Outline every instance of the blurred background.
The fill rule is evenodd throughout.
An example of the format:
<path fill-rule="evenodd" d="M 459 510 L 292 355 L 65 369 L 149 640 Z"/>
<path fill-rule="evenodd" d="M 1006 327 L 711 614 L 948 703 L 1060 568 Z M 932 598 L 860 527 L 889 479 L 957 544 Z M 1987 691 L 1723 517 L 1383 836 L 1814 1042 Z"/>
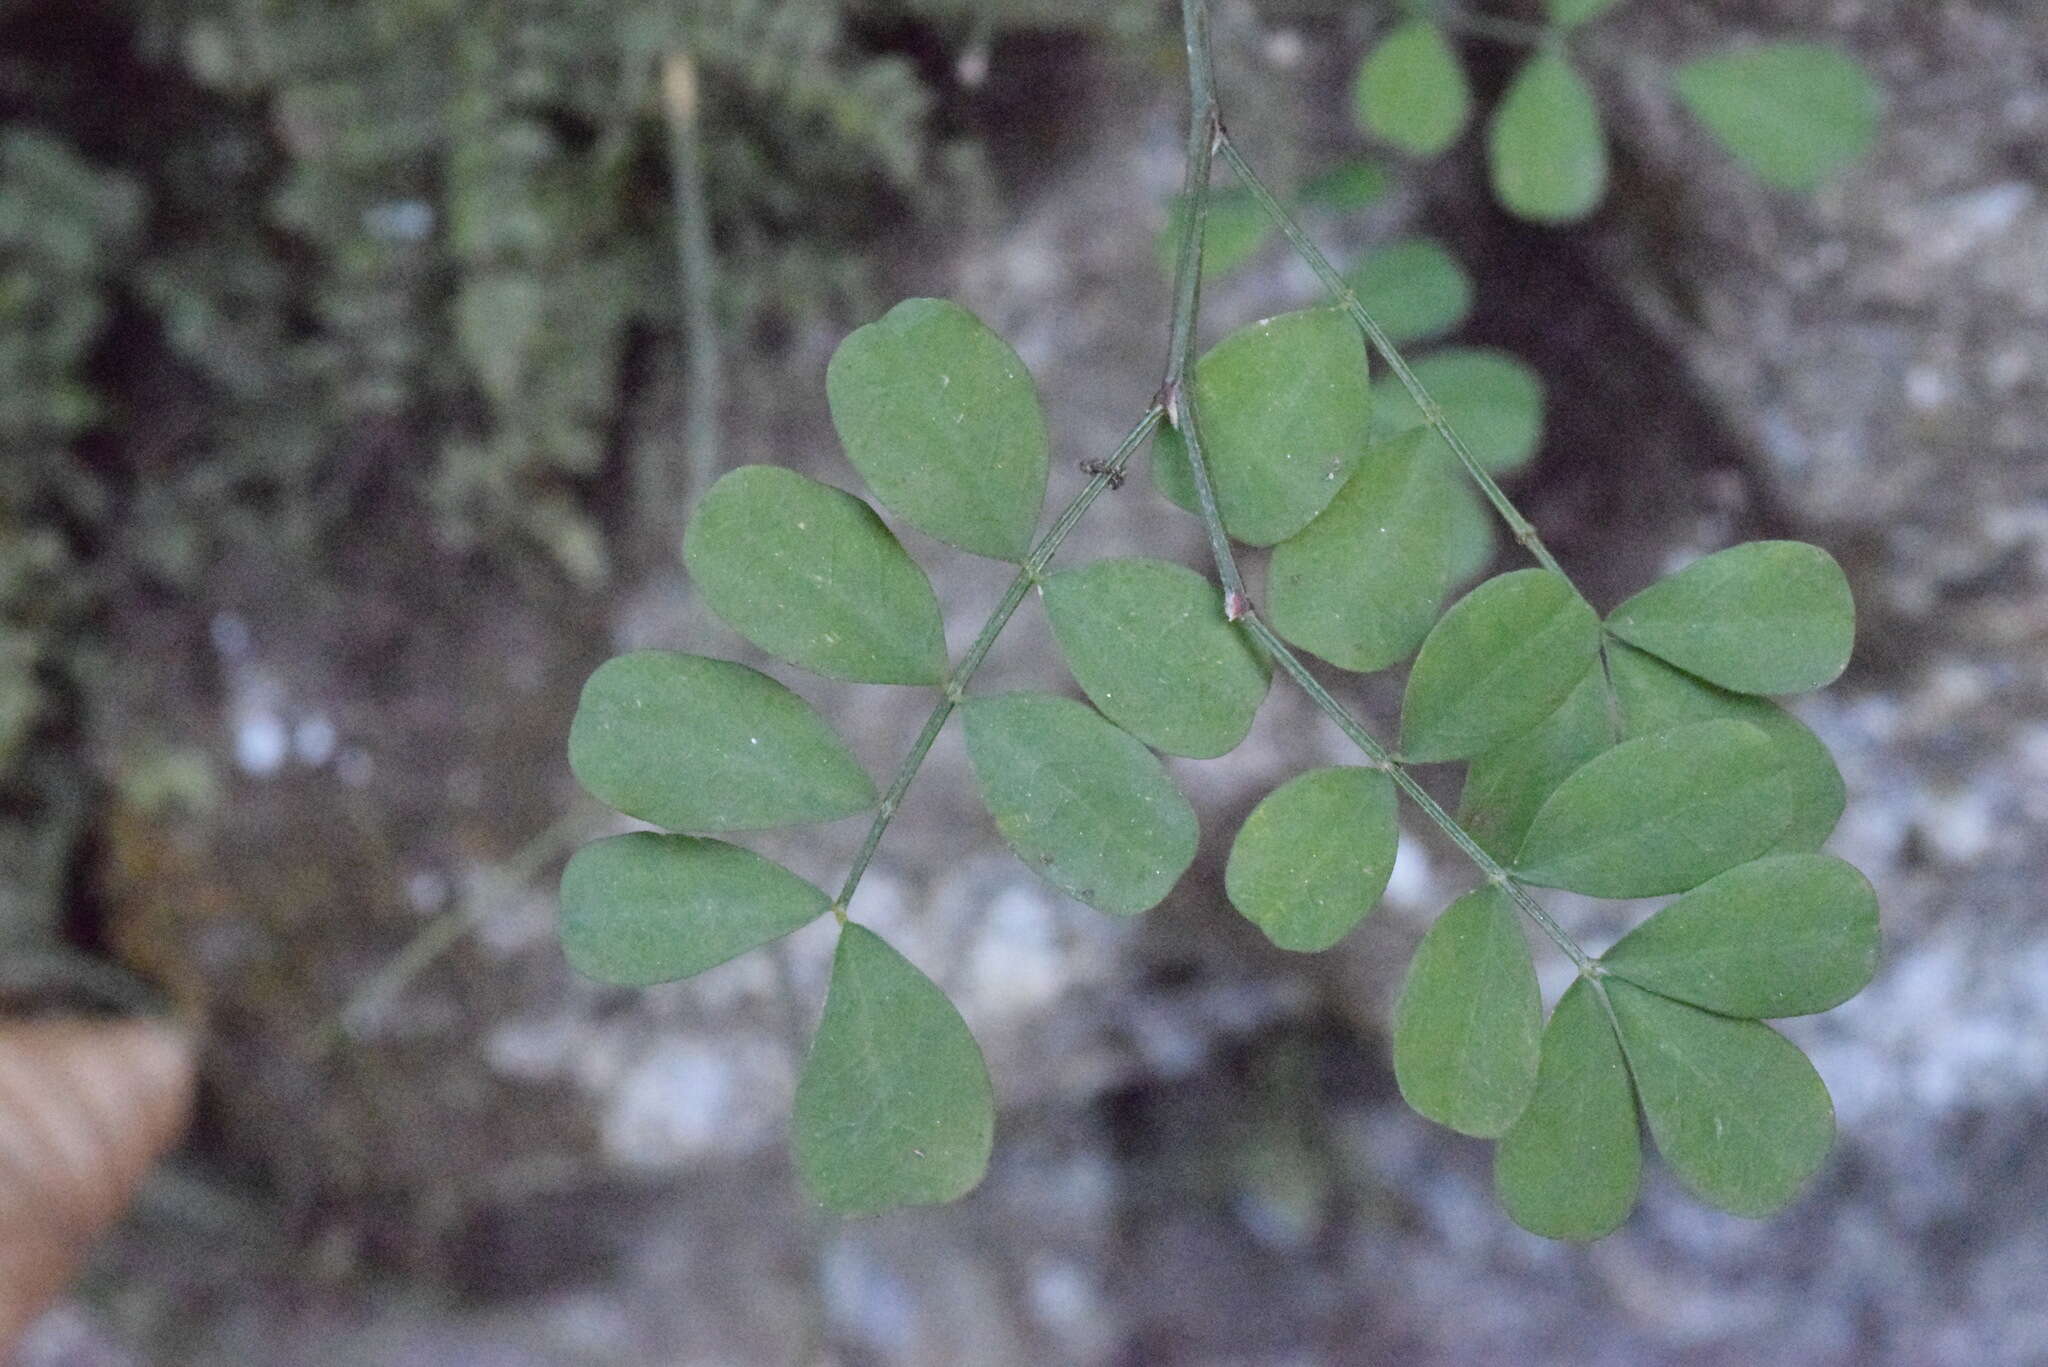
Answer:
<path fill-rule="evenodd" d="M 689 982 L 635 993 L 575 979 L 554 942 L 554 880 L 570 847 L 616 826 L 572 785 L 563 740 L 582 678 L 616 650 L 653 644 L 759 660 L 691 599 L 674 540 L 708 428 L 724 462 L 775 461 L 852 488 L 825 412 L 823 366 L 841 336 L 907 294 L 954 296 L 1014 343 L 1039 380 L 1055 438 L 1054 506 L 1077 490 L 1157 388 L 1169 302 L 1155 244 L 1179 181 L 1185 94 L 1177 16 L 1150 0 L 12 0 L 0 6 L 0 992 L 17 1015 L 175 1008 L 201 1024 L 200 1096 L 191 1133 L 19 1351 L 27 1364 L 347 1364 L 1078 1363 L 2041 1363 L 2048 1349 L 2048 349 L 2048 11 L 2035 0 L 1632 0 L 1574 38 L 1611 137 L 1612 184 L 1595 214 L 1565 230 L 1521 224 L 1491 200 L 1477 131 L 1430 162 L 1379 150 L 1354 127 L 1349 82 L 1391 7 L 1345 0 L 1217 0 L 1217 54 L 1231 130 L 1281 188 L 1326 187 L 1303 212 L 1341 266 L 1399 239 L 1431 236 L 1474 282 L 1444 341 L 1505 349 L 1542 378 L 1542 448 L 1511 489 L 1602 609 L 1685 558 L 1751 536 L 1812 539 L 1848 568 L 1862 619 L 1850 674 L 1798 710 L 1836 752 L 1851 798 L 1834 847 L 1879 886 L 1888 960 L 1872 988 L 1829 1015 L 1789 1024 L 1834 1091 L 1841 1140 L 1809 1195 L 1761 1224 L 1703 1210 L 1653 1167 L 1645 1203 L 1622 1233 L 1586 1249 L 1522 1235 L 1491 1200 L 1488 1151 L 1403 1107 L 1386 1062 L 1387 1013 L 1413 943 L 1470 876 L 1434 832 L 1411 820 L 1386 906 L 1331 954 L 1286 956 L 1234 918 L 1220 891 L 1228 833 L 1280 778 L 1343 753 L 1297 694 L 1278 688 L 1239 753 L 1172 765 L 1204 818 L 1205 854 L 1163 908 L 1125 924 L 1060 899 L 1007 854 L 978 805 L 955 732 L 940 739 L 854 908 L 951 992 L 985 1046 L 1003 1109 L 990 1179 L 959 1206 L 832 1224 L 804 1210 L 784 1146 L 790 1090 L 832 943 L 824 925 Z M 1768 189 L 1735 166 L 1672 101 L 1669 70 L 1704 50 L 1792 36 L 1852 51 L 1886 92 L 1875 151 L 1808 196 Z M 1135 551 L 1204 564 L 1200 529 L 1137 479 L 1097 504 L 1067 558 Z M 929 706 L 919 690 L 827 686 L 780 671 L 887 773 Z M 1255 239 L 1206 295 L 1206 334 L 1318 299 L 1307 271 Z M 907 537 L 937 579 L 957 653 L 1000 592 L 1005 572 Z M 1064 687 L 1042 618 L 1026 608 L 977 685 Z M 858 820 L 757 841 L 806 877 L 837 880 L 864 831 Z M 1461 44 L 1483 108 L 1511 74 L 1517 50 L 1476 37 Z M 1631 911 L 1564 898 L 1559 913 L 1603 945 Z M 681 270 L 692 222 L 707 233 L 715 276 Z M 1399 694 L 1377 677 L 1352 696 L 1384 724 Z M 702 367 L 715 337 L 724 381 L 709 413 Z M 701 195 L 677 166 L 683 137 L 701 154 Z"/>

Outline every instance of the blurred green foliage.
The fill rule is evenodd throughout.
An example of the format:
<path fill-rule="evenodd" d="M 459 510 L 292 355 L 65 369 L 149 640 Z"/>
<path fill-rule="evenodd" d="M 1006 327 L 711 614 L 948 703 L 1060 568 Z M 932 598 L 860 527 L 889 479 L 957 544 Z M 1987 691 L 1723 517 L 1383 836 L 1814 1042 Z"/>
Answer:
<path fill-rule="evenodd" d="M 0 11 L 0 591 L 0 817 L 42 833 L 51 791 L 32 752 L 54 748 L 98 605 L 126 591 L 195 591 L 230 552 L 317 583 L 348 548 L 423 536 L 437 551 L 547 564 L 587 588 L 607 579 L 615 556 L 598 516 L 607 466 L 684 459 L 672 427 L 623 418 L 637 397 L 660 413 L 683 351 L 658 71 L 664 55 L 687 51 L 698 73 L 709 217 L 719 255 L 717 317 L 734 348 L 816 318 L 874 311 L 863 269 L 885 231 L 961 211 L 979 188 L 979 148 L 936 108 L 946 60 L 1012 26 L 1142 27 L 1155 17 L 1136 1 L 1008 0 L 987 4 L 902 0 L 37 0 Z M 0 849 L 0 886 L 34 882 Z"/>

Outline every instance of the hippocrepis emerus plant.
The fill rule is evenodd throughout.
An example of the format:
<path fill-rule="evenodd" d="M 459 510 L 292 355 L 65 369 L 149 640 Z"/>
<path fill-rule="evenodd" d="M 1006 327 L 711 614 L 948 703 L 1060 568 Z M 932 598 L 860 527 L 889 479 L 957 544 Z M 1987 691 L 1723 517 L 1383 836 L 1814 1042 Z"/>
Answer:
<path fill-rule="evenodd" d="M 774 466 L 740 467 L 703 494 L 684 537 L 686 566 L 713 611 L 768 655 L 829 678 L 936 689 L 934 707 L 884 795 L 820 716 L 776 679 L 733 661 L 647 650 L 609 660 L 588 681 L 569 738 L 573 770 L 604 803 L 662 829 L 597 840 L 574 855 L 562 879 L 562 938 L 572 964 L 599 980 L 648 985 L 700 972 L 830 914 L 840 925 L 830 987 L 794 1102 L 795 1165 L 819 1202 L 850 1214 L 954 1199 L 981 1180 L 994 1142 L 993 1090 L 978 1047 L 944 993 L 847 910 L 869 862 L 936 735 L 957 709 L 982 799 L 1011 849 L 1067 895 L 1117 916 L 1141 913 L 1166 897 L 1196 853 L 1196 817 L 1155 753 L 1220 757 L 1245 738 L 1277 667 L 1357 746 L 1359 761 L 1296 775 L 1259 802 L 1236 835 L 1224 877 L 1230 902 L 1280 947 L 1311 952 L 1333 946 L 1372 910 L 1389 879 L 1403 794 L 1468 857 L 1477 877 L 1421 941 L 1394 1014 L 1394 1067 L 1402 1093 L 1419 1112 L 1465 1134 L 1496 1138 L 1496 1188 L 1517 1223 L 1553 1238 L 1596 1239 L 1624 1221 L 1639 1191 L 1641 1115 L 1670 1168 L 1706 1203 L 1749 1216 L 1781 1208 L 1818 1168 L 1832 1140 L 1833 1109 L 1817 1072 L 1766 1020 L 1828 1010 L 1868 982 L 1879 955 L 1875 894 L 1847 863 L 1817 852 L 1843 810 L 1843 786 L 1824 746 L 1771 698 L 1825 686 L 1846 667 L 1854 618 L 1843 572 L 1821 549 L 1784 540 L 1743 544 L 1698 561 L 1598 616 L 1339 275 L 1246 164 L 1218 115 L 1203 0 L 1184 0 L 1192 110 L 1166 378 L 1155 400 L 1076 497 L 1036 539 L 1049 447 L 1032 378 L 1004 341 L 951 302 L 912 299 L 846 338 L 827 369 L 827 398 L 846 454 L 876 499 L 923 535 L 1021 567 L 964 657 L 949 666 L 932 584 L 866 501 Z M 1209 180 L 1219 156 L 1332 292 L 1336 304 L 1244 327 L 1194 361 Z M 1201 516 L 1216 579 L 1165 561 L 1123 557 L 1052 571 L 1055 553 L 1148 440 L 1160 491 Z M 1086 703 L 1048 693 L 971 693 L 977 667 L 1034 588 Z M 872 810 L 869 831 L 836 897 L 715 834 L 832 820 Z M 1469 478 L 1536 564 L 1486 580 L 1442 612 L 1457 560 L 1449 508 Z M 1614 899 L 1677 897 L 1597 957 L 1537 900 L 1543 887 Z M 1357 673 L 1410 665 L 1395 747 L 1380 742 L 1296 653 Z M 1376 440 L 1368 342 L 1405 388 L 1420 424 Z M 1578 971 L 1546 1023 L 1521 916 L 1533 923 Z M 1411 770 L 1445 762 L 1467 766 L 1458 814 L 1440 807 Z M 1239 547 L 1270 550 L 1261 606 L 1239 573 Z"/>

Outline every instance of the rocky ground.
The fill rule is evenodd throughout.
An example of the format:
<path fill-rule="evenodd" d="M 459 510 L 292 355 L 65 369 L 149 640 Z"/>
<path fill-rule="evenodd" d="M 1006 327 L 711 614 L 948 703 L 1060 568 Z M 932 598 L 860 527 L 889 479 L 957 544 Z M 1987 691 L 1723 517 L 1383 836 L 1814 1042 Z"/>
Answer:
<path fill-rule="evenodd" d="M 1413 940 L 1465 878 L 1453 852 L 1413 825 L 1384 911 L 1326 957 L 1284 957 L 1237 924 L 1220 896 L 1220 852 L 1245 810 L 1283 775 L 1343 753 L 1295 694 L 1277 688 L 1247 746 L 1223 761 L 1175 764 L 1204 821 L 1205 853 L 1171 902 L 1131 925 L 1056 897 L 1009 857 L 978 810 L 956 734 L 943 736 L 854 908 L 952 992 L 986 1047 L 1004 1108 L 990 1181 L 960 1206 L 828 1227 L 802 1213 L 782 1141 L 801 1030 L 822 995 L 823 927 L 686 984 L 628 993 L 575 980 L 553 944 L 551 878 L 566 847 L 606 826 L 567 777 L 560 741 L 582 675 L 612 650 L 650 643 L 743 654 L 667 573 L 607 602 L 477 572 L 449 577 L 396 526 L 320 586 L 264 564 L 221 565 L 197 612 L 135 603 L 120 624 L 121 678 L 101 704 L 108 734 L 172 735 L 213 747 L 234 777 L 208 819 L 125 805 L 108 820 L 96 867 L 120 952 L 212 1015 L 202 1132 L 27 1350 L 26 1362 L 570 1364 L 782 1362 L 809 1336 L 847 1363 L 1803 1362 L 2016 1364 L 2048 1358 L 2048 1143 L 2048 510 L 2048 84 L 2048 14 L 2030 0 L 1727 1 L 1620 9 L 1588 48 L 1617 139 L 1615 193 L 1589 226 L 1563 234 L 1513 225 L 1487 206 L 1469 153 L 1414 179 L 1332 240 L 1430 228 L 1474 267 L 1482 302 L 1465 338 L 1510 347 L 1541 368 L 1555 400 L 1543 458 L 1514 492 L 1603 604 L 1684 556 L 1751 535 L 1798 535 L 1831 548 L 1852 574 L 1863 622 L 1851 674 L 1801 712 L 1837 752 L 1851 799 L 1835 848 L 1872 875 L 1885 908 L 1887 968 L 1859 999 L 1793 1027 L 1835 1094 L 1842 1140 L 1816 1188 L 1781 1218 L 1755 1224 L 1703 1211 L 1658 1177 L 1628 1228 L 1591 1249 L 1552 1245 L 1515 1231 L 1490 1199 L 1487 1153 L 1406 1111 L 1386 1069 L 1385 1013 Z M 1048 398 L 1061 502 L 1149 399 L 1162 358 L 1167 293 L 1150 258 L 1160 201 L 1177 183 L 1180 104 L 1174 74 L 1086 46 L 1008 44 L 993 53 L 986 102 L 1013 208 L 1000 230 L 899 252 L 898 290 L 955 295 L 1016 343 Z M 1674 112 L 1657 73 L 1708 44 L 1793 31 L 1854 46 L 1891 92 L 1884 138 L 1872 162 L 1810 200 L 1769 194 L 1724 165 Z M 1233 127 L 1259 158 L 1312 167 L 1344 147 L 1341 84 L 1357 44 L 1221 7 Z M 823 415 L 824 332 L 740 376 L 732 452 L 850 483 Z M 1200 559 L 1199 530 L 1136 481 L 1099 504 L 1076 546 Z M 877 772 L 891 767 L 927 704 L 904 691 L 804 685 Z M 1210 293 L 1212 330 L 1313 299 L 1307 273 L 1272 254 Z M 989 663 L 985 687 L 1056 686 L 1043 619 L 1023 612 Z M 1002 587 L 996 569 L 934 558 L 956 649 Z M 857 822 L 773 838 L 762 848 L 809 876 L 831 878 L 863 832 Z M 1561 908 L 1597 940 L 1621 924 L 1587 903 Z M 1358 698 L 1384 720 L 1395 695 L 1374 682 Z"/>

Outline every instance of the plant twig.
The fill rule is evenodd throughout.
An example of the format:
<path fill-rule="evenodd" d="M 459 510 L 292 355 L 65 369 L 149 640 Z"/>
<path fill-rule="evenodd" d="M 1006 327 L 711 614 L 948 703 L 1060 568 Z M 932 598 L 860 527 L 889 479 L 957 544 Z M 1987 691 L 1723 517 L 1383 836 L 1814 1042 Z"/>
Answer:
<path fill-rule="evenodd" d="M 668 490 L 663 516 L 667 520 L 678 519 L 683 505 L 701 496 L 721 470 L 720 413 L 723 395 L 723 376 L 714 309 L 714 262 L 701 151 L 701 91 L 694 56 L 680 48 L 668 54 L 662 64 L 662 100 L 668 134 L 682 321 L 685 338 L 686 409 L 683 439 L 687 485 L 682 491 Z"/>
<path fill-rule="evenodd" d="M 1249 605 L 1228 539 L 1224 533 L 1211 477 L 1206 463 L 1191 375 L 1213 157 L 1223 134 L 1217 102 L 1205 0 L 1182 0 L 1191 100 L 1168 360 L 1159 398 L 1168 422 L 1180 435 L 1224 593 L 1226 618 L 1237 621 Z"/>
<path fill-rule="evenodd" d="M 847 908 L 907 790 L 969 682 L 1033 584 L 1041 582 L 1045 568 L 1097 497 L 1122 481 L 1124 468 L 1166 415 L 1156 402 L 1130 431 L 1110 458 L 1091 466 L 1093 477 L 1065 508 L 1035 546 L 960 662 L 948 675 L 943 690 L 881 802 L 832 909 L 841 925 L 848 921 Z"/>

